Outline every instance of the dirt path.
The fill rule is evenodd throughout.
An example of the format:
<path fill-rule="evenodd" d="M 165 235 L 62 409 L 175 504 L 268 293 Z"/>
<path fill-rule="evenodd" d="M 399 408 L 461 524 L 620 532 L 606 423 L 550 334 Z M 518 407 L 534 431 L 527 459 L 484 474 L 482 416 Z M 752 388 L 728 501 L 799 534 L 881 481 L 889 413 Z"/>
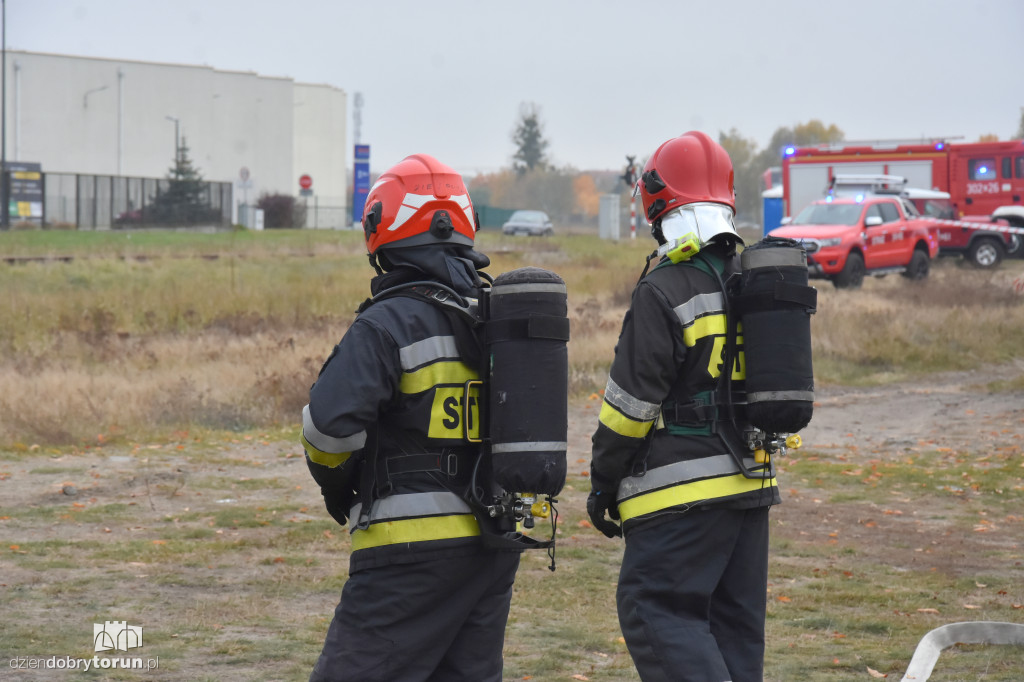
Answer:
<path fill-rule="evenodd" d="M 904 448 L 915 446 L 923 442 L 956 449 L 976 447 L 982 441 L 999 445 L 1015 443 L 1024 432 L 1024 393 L 988 393 L 986 384 L 1024 374 L 1024 361 L 1014 364 L 968 372 L 943 373 L 918 381 L 868 389 L 828 387 L 816 391 L 817 400 L 812 421 L 802 433 L 807 448 L 857 445 L 883 454 L 898 455 Z"/>

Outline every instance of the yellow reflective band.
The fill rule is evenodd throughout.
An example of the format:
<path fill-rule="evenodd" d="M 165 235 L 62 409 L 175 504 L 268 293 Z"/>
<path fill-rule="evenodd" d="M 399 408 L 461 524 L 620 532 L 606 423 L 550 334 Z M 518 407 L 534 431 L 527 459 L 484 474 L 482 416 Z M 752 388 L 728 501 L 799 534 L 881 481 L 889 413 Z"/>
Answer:
<path fill-rule="evenodd" d="M 317 449 L 302 435 L 301 441 L 310 459 L 315 463 L 332 468 L 336 467 L 344 463 L 351 456 L 351 452 L 335 453 L 328 453 Z"/>
<path fill-rule="evenodd" d="M 777 486 L 777 479 L 748 479 L 740 473 L 727 476 L 680 484 L 625 500 L 617 504 L 622 521 L 679 505 L 727 497 L 748 492 L 752 492 Z"/>
<path fill-rule="evenodd" d="M 598 421 L 616 433 L 623 436 L 635 438 L 642 438 L 646 436 L 655 421 L 637 421 L 629 418 L 624 415 L 605 401 L 603 401 Z"/>
<path fill-rule="evenodd" d="M 352 535 L 352 551 L 387 545 L 478 536 L 480 532 L 478 521 L 472 514 L 463 514 L 409 519 L 393 521 L 384 521 L 373 523 L 365 530 L 355 530 Z"/>
<path fill-rule="evenodd" d="M 684 342 L 687 347 L 693 347 L 699 339 L 713 335 L 725 335 L 726 331 L 725 324 L 725 317 L 722 313 L 721 314 L 709 315 L 696 319 L 692 325 L 684 328 L 683 332 Z"/>
<path fill-rule="evenodd" d="M 399 388 L 402 393 L 409 394 L 421 393 L 441 384 L 456 384 L 461 385 L 470 380 L 478 380 L 478 373 L 473 369 L 461 361 L 441 361 L 411 372 L 403 373 Z"/>
<path fill-rule="evenodd" d="M 445 439 L 463 439 L 465 435 L 463 417 L 467 413 L 463 404 L 466 398 L 464 386 L 456 387 L 438 387 L 435 392 L 427 434 L 428 438 Z M 470 403 L 468 413 L 469 423 L 468 434 L 471 439 L 478 439 L 480 435 L 480 391 L 478 386 L 471 386 L 469 393 L 469 399 Z"/>

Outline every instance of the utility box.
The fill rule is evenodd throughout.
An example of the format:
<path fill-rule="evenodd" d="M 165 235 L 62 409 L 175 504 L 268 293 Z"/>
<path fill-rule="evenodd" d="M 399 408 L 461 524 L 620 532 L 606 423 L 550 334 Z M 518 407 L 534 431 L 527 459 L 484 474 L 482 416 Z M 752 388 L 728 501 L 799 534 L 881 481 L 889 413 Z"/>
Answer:
<path fill-rule="evenodd" d="M 599 236 L 603 239 L 609 239 L 617 241 L 620 237 L 620 195 L 610 193 L 601 195 L 599 201 Z"/>

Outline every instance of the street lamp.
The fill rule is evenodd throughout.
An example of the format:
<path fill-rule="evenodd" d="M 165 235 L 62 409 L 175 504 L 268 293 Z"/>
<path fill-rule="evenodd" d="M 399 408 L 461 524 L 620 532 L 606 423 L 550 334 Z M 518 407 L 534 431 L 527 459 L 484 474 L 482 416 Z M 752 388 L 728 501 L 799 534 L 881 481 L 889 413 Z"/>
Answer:
<path fill-rule="evenodd" d="M 100 92 L 105 90 L 109 87 L 105 85 L 103 86 L 86 91 L 83 96 L 83 109 L 87 109 L 87 100 L 89 95 L 95 93 Z"/>
<path fill-rule="evenodd" d="M 165 117 L 166 119 L 174 122 L 175 126 L 175 163 L 177 164 L 179 161 L 180 152 L 179 133 L 179 120 L 177 117 L 166 115 Z"/>

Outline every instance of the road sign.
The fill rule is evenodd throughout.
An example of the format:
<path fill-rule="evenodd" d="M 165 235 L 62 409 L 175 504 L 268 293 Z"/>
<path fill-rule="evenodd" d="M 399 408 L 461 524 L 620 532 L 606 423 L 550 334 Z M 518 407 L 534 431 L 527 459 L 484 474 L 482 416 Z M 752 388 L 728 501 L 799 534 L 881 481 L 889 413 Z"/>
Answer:
<path fill-rule="evenodd" d="M 354 177 L 352 210 L 353 216 L 353 221 L 357 223 L 361 221 L 363 216 L 364 205 L 370 189 L 370 146 L 366 144 L 357 144 L 354 148 Z"/>
<path fill-rule="evenodd" d="M 307 174 L 303 174 L 299 179 L 299 184 L 302 189 L 311 189 L 313 182 L 312 178 Z"/>
<path fill-rule="evenodd" d="M 239 177 L 243 183 L 249 180 L 250 176 L 250 172 L 248 168 L 244 166 L 240 168 Z"/>

